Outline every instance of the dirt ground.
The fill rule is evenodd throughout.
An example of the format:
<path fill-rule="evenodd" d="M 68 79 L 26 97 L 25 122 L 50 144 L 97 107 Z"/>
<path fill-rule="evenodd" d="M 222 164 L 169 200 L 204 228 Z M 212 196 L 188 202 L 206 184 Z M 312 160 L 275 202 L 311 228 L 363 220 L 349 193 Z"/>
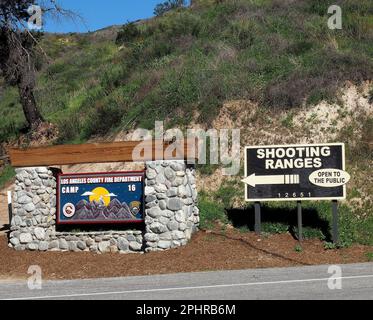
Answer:
<path fill-rule="evenodd" d="M 253 233 L 241 233 L 234 229 L 223 232 L 217 231 L 201 231 L 195 234 L 191 242 L 184 247 L 163 252 L 158 252 L 143 254 L 106 254 L 100 255 L 88 253 L 28 252 L 17 252 L 12 249 L 8 248 L 6 236 L 0 236 L 0 279 L 23 279 L 28 277 L 27 272 L 30 265 L 39 265 L 42 269 L 44 279 L 71 279 L 159 274 L 202 271 L 295 266 L 321 264 L 339 264 L 369 261 L 366 254 L 373 251 L 373 247 L 357 246 L 335 250 L 325 250 L 321 241 L 317 240 L 307 240 L 302 243 L 302 252 L 298 252 L 294 249 L 298 243 L 290 234 L 273 235 L 260 239 Z"/>

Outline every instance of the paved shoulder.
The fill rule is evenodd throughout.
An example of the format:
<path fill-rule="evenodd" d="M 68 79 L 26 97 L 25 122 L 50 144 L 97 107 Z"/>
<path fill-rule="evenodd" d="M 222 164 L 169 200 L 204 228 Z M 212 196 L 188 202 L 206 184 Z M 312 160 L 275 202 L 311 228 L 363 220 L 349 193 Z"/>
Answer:
<path fill-rule="evenodd" d="M 165 275 L 118 278 L 63 281 L 43 281 L 41 290 L 29 290 L 26 282 L 18 282 L 0 283 L 0 299 L 122 299 L 127 300 L 142 299 L 146 300 L 193 299 L 221 300 L 228 299 L 373 299 L 373 263 L 335 266 L 318 266 L 287 268 L 255 269 L 231 271 L 185 273 Z"/>

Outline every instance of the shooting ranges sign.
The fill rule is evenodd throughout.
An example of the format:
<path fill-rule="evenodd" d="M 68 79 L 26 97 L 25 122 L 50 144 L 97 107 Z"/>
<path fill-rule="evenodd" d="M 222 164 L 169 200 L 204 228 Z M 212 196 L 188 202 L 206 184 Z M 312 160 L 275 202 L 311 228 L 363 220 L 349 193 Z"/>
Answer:
<path fill-rule="evenodd" d="M 335 144 L 291 145 L 248 147 L 245 148 L 245 174 L 246 178 L 242 181 L 245 183 L 245 197 L 246 201 L 263 201 L 316 200 L 334 200 L 345 199 L 346 195 L 346 184 L 351 177 L 345 171 L 345 151 L 344 144 L 340 143 Z"/>
<path fill-rule="evenodd" d="M 122 173 L 77 174 L 58 175 L 58 200 L 57 205 L 58 209 L 57 220 L 57 224 L 77 224 L 130 223 L 143 221 L 144 174 L 143 172 L 126 172 Z"/>

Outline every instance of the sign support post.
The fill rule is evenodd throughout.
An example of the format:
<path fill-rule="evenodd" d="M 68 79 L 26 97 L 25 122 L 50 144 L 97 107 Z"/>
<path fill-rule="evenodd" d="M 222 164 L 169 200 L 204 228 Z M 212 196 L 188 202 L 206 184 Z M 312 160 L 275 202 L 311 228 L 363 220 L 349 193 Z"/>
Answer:
<path fill-rule="evenodd" d="M 260 202 L 255 202 L 254 206 L 255 208 L 255 233 L 259 236 L 261 233 L 261 206 Z"/>
<path fill-rule="evenodd" d="M 334 244 L 338 244 L 339 240 L 338 221 L 338 202 L 337 200 L 333 200 L 332 202 L 332 206 L 333 224 L 333 242 Z"/>
<path fill-rule="evenodd" d="M 7 192 L 8 200 L 8 211 L 9 221 L 9 225 L 11 225 L 12 215 L 12 192 L 10 191 Z"/>
<path fill-rule="evenodd" d="M 302 212 L 301 201 L 297 201 L 297 206 L 298 224 L 298 239 L 299 241 L 303 241 L 302 221 Z"/>

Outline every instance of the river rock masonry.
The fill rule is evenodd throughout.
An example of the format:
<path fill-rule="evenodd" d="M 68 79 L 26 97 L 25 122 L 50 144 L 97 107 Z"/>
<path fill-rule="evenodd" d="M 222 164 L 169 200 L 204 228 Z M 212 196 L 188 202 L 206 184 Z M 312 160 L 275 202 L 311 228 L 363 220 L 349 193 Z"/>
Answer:
<path fill-rule="evenodd" d="M 197 205 L 197 193 L 194 167 L 186 165 L 185 161 L 154 161 L 145 163 L 145 223 L 137 228 L 128 230 L 120 230 L 77 232 L 62 230 L 56 224 L 57 204 L 56 197 L 56 171 L 52 168 L 41 167 L 16 169 L 16 180 L 13 195 L 13 215 L 11 223 L 9 238 L 9 246 L 20 251 L 26 250 L 35 251 L 66 251 L 104 253 L 121 253 L 159 251 L 179 247 L 187 244 L 194 232 L 198 230 L 199 222 L 199 211 Z"/>

